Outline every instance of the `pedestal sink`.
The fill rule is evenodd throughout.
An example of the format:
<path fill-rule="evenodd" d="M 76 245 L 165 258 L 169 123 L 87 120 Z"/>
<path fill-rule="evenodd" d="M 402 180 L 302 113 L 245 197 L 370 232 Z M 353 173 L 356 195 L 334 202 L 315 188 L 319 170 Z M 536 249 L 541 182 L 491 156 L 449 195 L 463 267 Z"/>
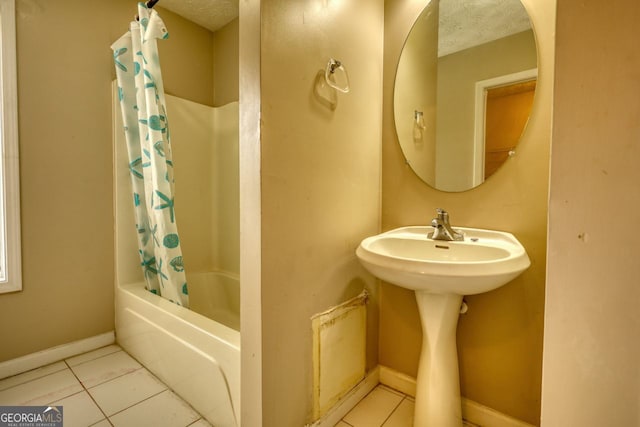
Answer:
<path fill-rule="evenodd" d="M 512 234 L 504 232 L 460 227 L 455 229 L 464 233 L 464 241 L 450 241 L 432 240 L 426 236 L 435 230 L 429 226 L 410 226 L 396 229 L 364 239 L 356 250 L 356 254 L 363 266 L 375 276 L 389 283 L 415 291 L 421 319 L 423 338 L 417 381 L 414 427 L 461 427 L 462 423 L 456 336 L 457 323 L 463 296 L 491 291 L 511 281 L 530 266 L 530 261 L 523 246 Z"/>

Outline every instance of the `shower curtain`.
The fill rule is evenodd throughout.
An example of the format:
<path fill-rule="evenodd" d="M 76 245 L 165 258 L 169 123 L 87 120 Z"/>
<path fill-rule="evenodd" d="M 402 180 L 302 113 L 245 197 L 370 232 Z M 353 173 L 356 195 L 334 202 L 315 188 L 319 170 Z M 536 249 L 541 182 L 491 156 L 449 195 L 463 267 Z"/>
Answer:
<path fill-rule="evenodd" d="M 188 307 L 188 291 L 174 209 L 174 183 L 168 118 L 166 113 L 164 92 L 157 48 L 157 39 L 167 39 L 168 33 L 156 10 L 148 9 L 144 3 L 138 3 L 138 21 L 131 22 L 129 31 L 112 45 L 117 78 L 118 92 L 126 137 L 140 258 L 147 289 L 179 305 Z"/>

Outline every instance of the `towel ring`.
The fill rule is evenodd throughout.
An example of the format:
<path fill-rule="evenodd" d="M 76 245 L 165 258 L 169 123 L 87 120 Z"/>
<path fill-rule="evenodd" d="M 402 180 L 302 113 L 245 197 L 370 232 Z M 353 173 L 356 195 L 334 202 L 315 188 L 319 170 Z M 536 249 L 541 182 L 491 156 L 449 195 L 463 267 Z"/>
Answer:
<path fill-rule="evenodd" d="M 325 79 L 328 85 L 333 88 L 343 93 L 347 93 L 350 91 L 348 75 L 346 70 L 342 63 L 335 59 L 331 58 L 327 64 L 325 71 Z M 335 75 L 343 75 L 344 82 L 340 84 L 335 81 Z"/>

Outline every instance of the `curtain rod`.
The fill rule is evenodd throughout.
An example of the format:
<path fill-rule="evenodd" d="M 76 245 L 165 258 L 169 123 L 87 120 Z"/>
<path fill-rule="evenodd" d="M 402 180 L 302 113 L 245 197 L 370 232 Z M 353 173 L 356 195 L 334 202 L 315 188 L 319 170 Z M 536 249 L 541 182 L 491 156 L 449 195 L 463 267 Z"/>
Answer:
<path fill-rule="evenodd" d="M 145 6 L 149 9 L 153 8 L 155 5 L 160 0 L 148 0 L 145 4 Z M 139 17 L 137 14 L 135 17 L 136 22 L 137 21 L 139 21 Z"/>

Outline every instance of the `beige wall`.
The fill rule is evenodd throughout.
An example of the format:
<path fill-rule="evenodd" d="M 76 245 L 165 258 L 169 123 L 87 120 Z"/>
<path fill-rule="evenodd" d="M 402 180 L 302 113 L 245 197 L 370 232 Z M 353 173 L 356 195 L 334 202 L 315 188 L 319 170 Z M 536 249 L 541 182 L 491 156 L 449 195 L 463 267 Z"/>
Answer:
<path fill-rule="evenodd" d="M 213 55 L 214 77 L 213 81 L 214 89 L 214 106 L 221 106 L 231 102 L 239 100 L 239 19 L 237 18 L 213 33 Z"/>
<path fill-rule="evenodd" d="M 292 2 L 288 0 L 262 0 L 262 60 L 261 61 L 262 145 L 262 317 L 263 427 L 300 426 L 312 420 L 312 333 L 310 317 L 354 296 L 366 288 L 372 296 L 368 306 L 367 366 L 372 369 L 377 363 L 377 341 L 378 297 L 376 280 L 364 271 L 355 257 L 355 250 L 362 238 L 379 232 L 379 187 L 380 167 L 383 1 L 363 0 L 344 2 Z M 342 61 L 350 75 L 351 93 L 339 95 L 337 108 L 333 111 L 317 100 L 312 93 L 317 72 L 324 69 L 331 56 Z"/>
<path fill-rule="evenodd" d="M 213 76 L 214 62 L 213 56 L 214 42 L 213 33 L 165 9 L 159 7 L 158 10 L 169 31 L 169 38 L 158 43 L 161 61 L 165 92 L 177 96 L 196 102 L 210 106 L 214 106 L 214 80 Z M 121 20 L 109 23 L 113 27 L 118 28 L 122 26 Z M 133 5 L 129 2 L 124 8 L 130 9 Z"/>
<path fill-rule="evenodd" d="M 399 61 L 395 77 L 394 104 L 394 116 L 396 120 L 396 130 L 401 147 L 407 161 L 423 180 L 434 183 L 436 167 L 436 133 L 438 69 L 438 56 L 439 2 L 435 1 L 429 3 L 416 21 L 411 32 L 404 45 L 402 55 Z M 417 128 L 416 112 L 421 112 L 423 116 L 424 129 Z"/>
<path fill-rule="evenodd" d="M 640 299 L 640 262 L 635 230 L 640 222 L 640 75 L 640 53 L 636 41 L 640 39 L 640 4 L 635 0 L 619 0 L 615 4 L 572 0 L 558 1 L 557 49 L 549 222 L 549 254 L 545 327 L 542 408 L 542 425 L 546 427 L 583 426 L 640 426 L 639 400 L 640 318 L 636 305 Z"/>
<path fill-rule="evenodd" d="M 114 330 L 113 284 L 114 272 L 112 201 L 111 82 L 115 77 L 110 44 L 126 31 L 127 24 L 135 13 L 135 2 L 120 0 L 88 3 L 80 0 L 49 1 L 17 0 L 17 41 L 22 224 L 23 292 L 0 295 L 0 362 L 40 350 Z M 173 55 L 163 51 L 163 70 L 167 92 L 190 98 L 197 98 L 201 89 L 198 80 L 212 82 L 212 76 L 200 71 L 200 62 L 187 55 Z M 210 41 L 199 42 L 201 34 L 187 31 L 178 18 L 162 12 L 172 37 L 166 43 L 168 48 L 205 46 L 204 52 L 211 52 Z"/>
<path fill-rule="evenodd" d="M 393 121 L 393 79 L 402 44 L 414 20 L 426 2 L 410 2 L 399 0 L 386 0 L 385 5 L 385 28 L 383 130 L 382 230 L 412 224 L 427 224 L 434 216 L 436 206 L 449 210 L 454 225 L 497 229 L 511 232 L 524 244 L 533 264 L 523 275 L 504 287 L 487 294 L 468 297 L 469 313 L 461 317 L 458 328 L 458 342 L 462 394 L 475 401 L 532 424 L 539 424 L 543 326 L 550 126 L 553 76 L 555 0 L 523 1 L 532 18 L 538 37 L 540 75 L 533 115 L 516 156 L 481 187 L 464 193 L 447 193 L 436 191 L 419 180 L 405 163 L 396 138 Z M 409 291 L 383 283 L 381 290 L 380 329 L 380 364 L 416 376 L 421 337 L 421 332 L 414 295 Z"/>

